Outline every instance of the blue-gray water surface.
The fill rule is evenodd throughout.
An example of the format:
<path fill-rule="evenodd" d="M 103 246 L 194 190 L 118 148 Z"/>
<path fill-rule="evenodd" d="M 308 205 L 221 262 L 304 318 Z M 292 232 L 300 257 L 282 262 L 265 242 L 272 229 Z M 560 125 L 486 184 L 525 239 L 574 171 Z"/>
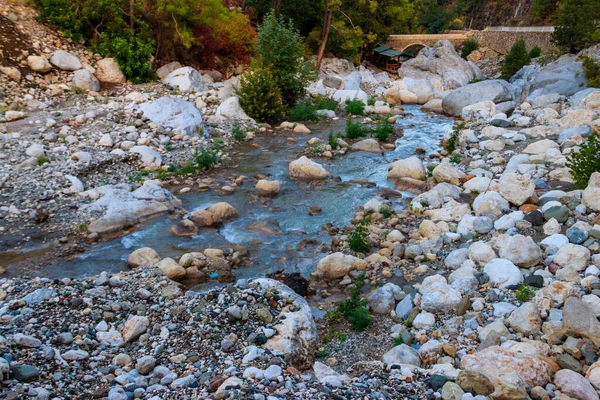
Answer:
<path fill-rule="evenodd" d="M 387 170 L 392 160 L 412 156 L 417 148 L 424 148 L 427 154 L 438 150 L 440 138 L 452 127 L 453 120 L 443 116 L 422 112 L 418 106 L 405 106 L 406 115 L 395 122 L 403 131 L 403 137 L 396 141 L 396 149 L 383 155 L 360 152 L 350 152 L 333 160 L 317 159 L 332 175 L 341 177 L 341 182 L 333 182 L 315 186 L 291 180 L 288 176 L 288 166 L 312 137 L 322 137 L 326 142 L 330 127 L 315 130 L 309 135 L 296 137 L 296 143 L 286 142 L 286 135 L 273 139 L 255 139 L 256 147 L 250 143 L 237 146 L 235 150 L 241 154 L 233 159 L 237 163 L 223 171 L 227 176 L 247 176 L 246 182 L 231 195 L 222 195 L 212 191 L 200 192 L 194 191 L 179 195 L 185 209 L 191 212 L 225 200 L 239 211 L 239 219 L 224 225 L 219 230 L 201 229 L 198 235 L 190 238 L 176 237 L 168 232 L 168 228 L 177 221 L 168 216 L 159 217 L 140 226 L 138 230 L 126 236 L 106 242 L 97 243 L 72 260 L 55 263 L 40 271 L 39 275 L 54 278 L 86 276 L 105 271 L 113 272 L 125 269 L 128 255 L 138 247 L 152 247 L 163 257 L 177 258 L 184 253 L 234 243 L 248 246 L 253 265 L 236 270 L 237 278 L 252 278 L 283 269 L 287 272 L 299 272 L 306 276 L 315 269 L 318 261 L 324 255 L 321 246 L 309 246 L 300 251 L 296 250 L 302 240 L 308 238 L 315 239 L 326 245 L 330 244 L 330 235 L 321 228 L 325 224 L 341 227 L 349 224 L 357 208 L 378 194 L 382 187 L 393 188 L 393 182 L 387 180 Z M 281 182 L 281 192 L 268 203 L 254 195 L 254 175 L 270 175 Z M 247 226 L 258 221 L 272 222 L 279 225 L 282 235 L 271 235 L 249 230 Z M 323 208 L 320 215 L 308 216 L 307 209 L 315 205 Z M 375 183 L 376 187 L 366 187 L 348 182 L 359 179 Z M 393 201 L 397 209 L 402 199 Z M 343 128 L 342 120 L 336 127 Z"/>

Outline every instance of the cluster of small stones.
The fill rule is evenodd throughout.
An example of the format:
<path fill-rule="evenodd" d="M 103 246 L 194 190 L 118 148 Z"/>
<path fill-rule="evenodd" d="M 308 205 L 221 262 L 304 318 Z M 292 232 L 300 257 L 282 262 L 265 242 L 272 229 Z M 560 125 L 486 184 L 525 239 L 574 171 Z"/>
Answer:
<path fill-rule="evenodd" d="M 566 164 L 568 155 L 577 150 L 591 132 L 600 132 L 600 90 L 587 89 L 572 96 L 543 95 L 520 104 L 510 118 L 503 114 L 478 113 L 459 127 L 454 154 L 441 153 L 425 159 L 419 155 L 393 162 L 388 173 L 398 189 L 415 193 L 407 199 L 388 190 L 365 204 L 355 215 L 352 226 L 331 230 L 333 252 L 320 261 L 310 283 L 321 299 L 317 305 L 327 309 L 352 288 L 354 279 L 364 273 L 372 290 L 365 296 L 375 321 L 372 333 L 380 336 L 373 353 L 381 353 L 380 365 L 396 364 L 431 375 L 430 386 L 442 399 L 598 399 L 600 326 L 600 204 L 600 173 L 593 173 L 586 190 L 574 190 L 574 180 Z M 349 236 L 366 217 L 369 221 L 366 239 L 372 250 L 366 254 L 355 254 L 349 247 Z M 335 353 L 324 362 L 336 365 L 348 355 Z M 336 351 L 323 342 L 323 349 Z M 390 344 L 381 347 L 381 340 Z"/>
<path fill-rule="evenodd" d="M 358 398 L 369 395 L 391 398 L 404 397 L 427 398 L 426 375 L 417 383 L 406 378 L 399 370 L 376 366 L 356 365 L 354 378 L 341 377 L 323 364 L 315 364 L 315 374 L 303 373 L 290 364 L 285 354 L 263 347 L 267 342 L 278 335 L 277 326 L 285 318 L 284 311 L 294 311 L 295 304 L 276 289 L 265 289 L 249 280 L 200 294 L 187 291 L 166 277 L 160 269 L 142 266 L 130 272 L 74 280 L 20 279 L 3 279 L 0 283 L 0 314 L 1 318 L 0 353 L 0 380 L 5 399 L 26 398 L 40 399 L 61 398 L 83 399 L 103 398 L 112 400 L 182 398 L 228 398 L 273 399 L 291 396 L 298 398 Z M 332 387 L 319 382 L 334 383 Z"/>

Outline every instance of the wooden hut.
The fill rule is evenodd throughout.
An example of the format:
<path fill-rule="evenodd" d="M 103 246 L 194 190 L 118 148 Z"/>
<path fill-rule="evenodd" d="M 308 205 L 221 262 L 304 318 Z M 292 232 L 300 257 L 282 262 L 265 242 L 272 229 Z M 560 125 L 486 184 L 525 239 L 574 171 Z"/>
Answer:
<path fill-rule="evenodd" d="M 390 73 L 397 73 L 402 63 L 413 57 L 413 56 L 407 53 L 398 51 L 389 47 L 379 44 L 372 50 L 372 60 L 375 65 L 380 68 Z"/>

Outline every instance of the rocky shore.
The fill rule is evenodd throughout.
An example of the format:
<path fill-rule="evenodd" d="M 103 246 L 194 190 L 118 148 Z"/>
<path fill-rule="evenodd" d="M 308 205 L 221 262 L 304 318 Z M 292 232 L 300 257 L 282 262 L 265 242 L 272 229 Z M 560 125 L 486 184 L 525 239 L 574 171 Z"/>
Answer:
<path fill-rule="evenodd" d="M 578 55 L 566 55 L 548 64 L 526 66 L 509 81 L 484 79 L 478 65 L 460 58 L 450 43 L 441 41 L 402 66 L 399 80 L 334 59 L 326 61 L 319 77 L 309 88 L 310 95 L 365 102 L 366 123 L 403 118 L 402 105 L 413 104 L 460 119 L 442 140 L 440 151 L 425 155 L 424 151 L 390 163 L 388 178 L 395 188 L 364 203 L 347 227 L 324 226 L 331 236 L 330 253 L 317 262 L 309 278 L 275 274 L 300 294 L 275 279 L 236 280 L 235 270 L 248 264 L 249 248 L 234 245 L 189 252 L 175 258 L 163 257 L 151 248 L 138 248 L 129 255 L 128 271 L 74 279 L 0 277 L 0 377 L 3 398 L 66 399 L 104 398 L 109 400 L 190 398 L 307 399 L 557 399 L 598 400 L 600 387 L 600 219 L 600 172 L 593 173 L 585 188 L 579 189 L 566 161 L 594 133 L 600 133 L 600 90 L 588 88 Z M 19 250 L 32 241 L 58 242 L 60 247 L 77 251 L 79 245 L 126 234 L 148 219 L 167 213 L 174 214 L 170 234 L 187 237 L 237 220 L 239 212 L 224 200 L 188 214 L 176 195 L 210 188 L 224 195 L 235 191 L 248 178 L 238 175 L 224 185 L 202 175 L 176 175 L 176 170 L 190 166 L 200 149 L 212 152 L 217 163 L 226 163 L 233 142 L 272 132 L 311 135 L 305 124 L 285 122 L 276 127 L 256 123 L 245 115 L 234 92 L 238 78 L 171 63 L 158 69 L 160 84 L 129 85 L 112 59 L 102 59 L 36 23 L 30 12 L 1 6 L 1 38 L 18 42 L 20 51 L 7 51 L 0 67 L 0 161 L 0 231 L 3 249 Z M 336 139 L 337 149 L 314 137 L 286 170 L 292 180 L 315 186 L 337 181 L 323 162 L 358 150 L 378 154 L 395 147 L 369 139 L 352 142 Z M 373 320 L 356 332 L 338 309 L 364 278 L 365 286 L 355 303 Z M 258 196 L 269 198 L 280 194 L 280 181 L 257 175 L 254 189 Z M 258 221 L 251 229 L 267 234 L 278 234 L 277 227 Z M 229 285 L 198 292 L 188 289 L 216 280 Z M 599 59 L 598 46 L 583 52 Z M 241 123 L 243 138 L 234 137 Z"/>

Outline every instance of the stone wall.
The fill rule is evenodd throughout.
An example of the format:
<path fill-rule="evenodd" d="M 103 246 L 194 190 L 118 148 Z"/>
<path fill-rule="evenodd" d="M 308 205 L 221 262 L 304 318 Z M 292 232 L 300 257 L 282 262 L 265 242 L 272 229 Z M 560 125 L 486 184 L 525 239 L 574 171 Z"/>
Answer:
<path fill-rule="evenodd" d="M 503 55 L 507 54 L 513 44 L 518 40 L 522 38 L 525 40 L 527 49 L 529 50 L 538 45 L 542 49 L 542 53 L 549 53 L 558 52 L 556 46 L 552 44 L 551 39 L 552 32 L 526 32 L 504 31 L 471 31 L 468 35 L 476 38 L 479 43 L 480 47 L 487 47 Z"/>

